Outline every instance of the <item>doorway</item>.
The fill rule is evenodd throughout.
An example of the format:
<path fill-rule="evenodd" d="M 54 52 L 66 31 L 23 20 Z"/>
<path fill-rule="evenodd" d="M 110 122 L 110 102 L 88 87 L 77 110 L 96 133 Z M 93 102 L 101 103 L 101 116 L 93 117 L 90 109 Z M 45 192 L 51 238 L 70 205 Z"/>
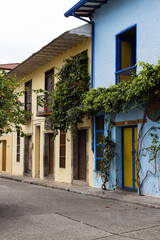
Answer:
<path fill-rule="evenodd" d="M 45 133 L 45 137 L 44 152 L 44 174 L 45 178 L 47 176 L 53 176 L 54 170 L 54 148 L 53 133 L 47 133 L 46 135 Z"/>
<path fill-rule="evenodd" d="M 86 177 L 87 165 L 87 130 L 85 129 L 81 130 L 79 130 L 77 131 L 77 135 L 73 140 L 73 180 L 79 180 L 86 181 L 87 175 Z"/>
<path fill-rule="evenodd" d="M 79 130 L 78 133 L 78 179 L 81 180 L 86 180 L 86 130 Z"/>
<path fill-rule="evenodd" d="M 32 137 L 30 136 L 25 136 L 25 143 L 24 158 L 24 174 L 28 174 L 26 175 L 32 176 Z"/>
<path fill-rule="evenodd" d="M 122 178 L 122 184 L 124 188 L 135 190 L 138 188 L 137 181 L 137 165 L 136 158 L 137 140 L 137 127 L 135 126 L 131 127 L 126 127 L 122 128 L 122 173 L 123 171 Z"/>
<path fill-rule="evenodd" d="M 6 171 L 6 140 L 2 140 L 2 171 Z"/>
<path fill-rule="evenodd" d="M 39 179 L 40 175 L 40 126 L 36 126 L 35 131 L 35 177 L 38 177 Z"/>

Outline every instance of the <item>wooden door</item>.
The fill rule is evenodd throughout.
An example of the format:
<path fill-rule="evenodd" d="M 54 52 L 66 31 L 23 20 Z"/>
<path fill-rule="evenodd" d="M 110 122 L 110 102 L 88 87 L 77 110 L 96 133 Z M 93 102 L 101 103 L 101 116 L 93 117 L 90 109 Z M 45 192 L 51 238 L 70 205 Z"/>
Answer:
<path fill-rule="evenodd" d="M 54 145 L 53 138 L 53 134 L 49 134 L 49 174 L 53 174 L 54 166 Z"/>
<path fill-rule="evenodd" d="M 86 130 L 79 130 L 78 133 L 78 179 L 86 180 Z"/>
<path fill-rule="evenodd" d="M 122 137 L 123 135 L 123 150 L 122 148 L 123 156 L 123 186 L 124 188 L 133 189 L 137 189 L 137 170 L 136 157 L 137 139 L 137 127 L 125 127 L 127 128 L 123 128 Z"/>
<path fill-rule="evenodd" d="M 44 176 L 48 176 L 49 174 L 53 174 L 54 172 L 54 148 L 53 135 L 52 133 L 48 134 L 49 133 L 45 134 L 45 142 L 44 149 L 45 147 L 44 152 Z"/>
<path fill-rule="evenodd" d="M 2 171 L 6 171 L 6 142 L 4 139 L 2 142 Z"/>
<path fill-rule="evenodd" d="M 31 136 L 26 136 L 25 139 L 25 143 L 24 158 L 24 173 L 30 173 L 31 175 L 32 171 L 32 140 Z"/>
<path fill-rule="evenodd" d="M 28 153 L 28 169 L 31 174 L 32 170 L 32 143 L 31 136 L 29 136 L 28 139 L 28 144 L 29 148 Z"/>
<path fill-rule="evenodd" d="M 40 177 L 40 126 L 36 126 L 35 129 L 35 175 L 36 177 Z"/>

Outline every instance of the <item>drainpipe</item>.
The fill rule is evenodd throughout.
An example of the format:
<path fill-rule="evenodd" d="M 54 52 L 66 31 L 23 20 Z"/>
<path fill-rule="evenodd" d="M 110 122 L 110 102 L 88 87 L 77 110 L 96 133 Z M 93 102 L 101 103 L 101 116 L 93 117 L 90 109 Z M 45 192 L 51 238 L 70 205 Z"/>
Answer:
<path fill-rule="evenodd" d="M 93 81 L 93 74 L 94 66 L 93 68 L 94 64 L 94 25 L 95 25 L 93 21 L 89 21 L 80 17 L 76 16 L 74 12 L 73 15 L 73 16 L 78 19 L 88 23 L 92 25 L 92 37 L 91 52 L 91 91 L 94 86 Z M 91 148 L 94 153 L 94 118 L 92 117 L 92 141 Z"/>

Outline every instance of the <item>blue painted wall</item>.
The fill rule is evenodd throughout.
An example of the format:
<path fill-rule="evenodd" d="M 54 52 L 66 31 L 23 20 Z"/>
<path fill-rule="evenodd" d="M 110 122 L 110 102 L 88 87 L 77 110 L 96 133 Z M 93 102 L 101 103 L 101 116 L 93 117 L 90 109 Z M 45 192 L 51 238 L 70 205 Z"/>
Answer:
<path fill-rule="evenodd" d="M 103 5 L 100 9 L 96 10 L 92 20 L 95 22 L 95 35 L 94 78 L 94 87 L 106 87 L 115 84 L 116 50 L 116 35 L 127 28 L 136 24 L 137 26 L 137 61 L 143 61 L 151 63 L 157 63 L 157 61 L 160 56 L 160 26 L 159 28 L 160 20 L 160 16 L 159 12 L 160 6 L 160 1 L 158 0 L 150 1 L 152 0 L 109 0 L 108 3 Z M 112 138 L 116 143 L 117 155 L 114 160 L 111 167 L 111 176 L 107 187 L 111 189 L 115 188 L 117 186 L 122 188 L 122 160 L 121 131 L 121 127 L 114 127 L 112 134 Z M 142 193 L 147 195 L 160 196 L 160 160 L 158 160 L 158 172 L 156 177 L 149 174 L 149 176 L 144 183 L 142 190 Z M 122 113 L 117 116 L 116 121 L 134 120 L 143 118 L 143 111 L 139 109 L 134 109 L 126 114 Z M 141 174 L 141 179 L 143 179 L 148 169 L 154 171 L 154 162 L 148 163 L 148 156 L 145 157 L 141 157 L 141 163 L 142 167 Z M 96 187 L 100 187 L 102 183 L 101 178 L 95 171 L 93 185 Z M 144 129 L 144 134 L 152 125 L 158 126 L 158 123 L 147 119 Z M 146 136 L 144 143 L 145 148 L 150 145 L 151 141 L 150 137 Z M 138 124 L 138 131 L 142 124 Z"/>
<path fill-rule="evenodd" d="M 160 29 L 159 25 L 160 21 L 160 16 L 159 12 L 160 6 L 160 1 L 158 0 L 150 1 L 152 0 L 109 0 L 107 4 L 103 4 L 101 8 L 96 10 L 93 16 L 93 20 L 95 23 L 95 46 L 94 69 L 94 87 L 106 87 L 110 85 L 115 83 L 115 35 L 126 29 L 131 26 L 137 24 L 137 61 L 143 61 L 152 63 L 156 63 L 160 54 L 160 43 L 159 39 L 160 35 Z"/>

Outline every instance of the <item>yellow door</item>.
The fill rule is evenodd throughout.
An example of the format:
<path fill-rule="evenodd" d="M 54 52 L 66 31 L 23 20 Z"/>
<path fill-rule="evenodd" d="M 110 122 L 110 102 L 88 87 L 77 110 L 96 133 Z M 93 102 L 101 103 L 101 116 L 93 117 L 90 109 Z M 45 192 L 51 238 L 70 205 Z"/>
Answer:
<path fill-rule="evenodd" d="M 137 189 L 137 169 L 136 158 L 137 140 L 137 127 L 125 127 L 127 128 L 123 128 L 123 168 L 123 187 L 126 188 L 133 189 Z"/>

